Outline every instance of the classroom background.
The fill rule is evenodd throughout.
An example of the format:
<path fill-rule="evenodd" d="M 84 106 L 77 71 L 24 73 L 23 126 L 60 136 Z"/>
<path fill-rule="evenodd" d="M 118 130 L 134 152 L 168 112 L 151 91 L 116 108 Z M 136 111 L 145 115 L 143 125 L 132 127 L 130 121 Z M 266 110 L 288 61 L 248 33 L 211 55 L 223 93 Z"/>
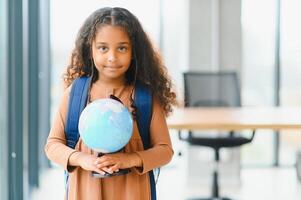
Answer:
<path fill-rule="evenodd" d="M 18 200 L 63 199 L 64 191 L 64 173 L 62 169 L 47 160 L 44 153 L 44 145 L 49 132 L 50 126 L 63 91 L 61 75 L 67 65 L 78 29 L 89 14 L 100 7 L 109 6 L 125 7 L 137 16 L 155 45 L 161 53 L 165 64 L 172 78 L 179 98 L 180 106 L 184 105 L 184 94 L 183 73 L 188 71 L 209 72 L 235 72 L 240 80 L 241 106 L 258 107 L 301 107 L 301 29 L 299 25 L 301 16 L 301 2 L 297 0 L 154 0 L 150 1 L 128 0 L 91 0 L 87 1 L 79 0 L 40 0 L 0 0 L 0 103 L 1 107 L 0 126 L 0 199 Z M 301 195 L 301 181 L 298 173 L 301 169 L 301 130 L 285 130 L 276 132 L 271 130 L 257 130 L 256 135 L 252 142 L 239 148 L 223 149 L 220 156 L 220 195 L 239 200 L 298 200 Z M 159 200 L 179 200 L 200 197 L 209 197 L 211 193 L 211 173 L 213 169 L 214 153 L 210 148 L 190 145 L 186 142 L 179 140 L 177 130 L 170 130 L 174 151 L 173 160 L 161 169 L 161 173 L 157 184 Z M 247 130 L 241 134 L 248 134 Z"/>

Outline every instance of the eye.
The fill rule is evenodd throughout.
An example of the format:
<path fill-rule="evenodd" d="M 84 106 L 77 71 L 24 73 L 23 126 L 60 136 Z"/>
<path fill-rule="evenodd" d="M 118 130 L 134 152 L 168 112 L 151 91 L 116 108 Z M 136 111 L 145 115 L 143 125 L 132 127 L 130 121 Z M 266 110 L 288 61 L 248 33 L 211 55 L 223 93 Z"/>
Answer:
<path fill-rule="evenodd" d="M 125 52 L 129 49 L 125 46 L 122 46 L 118 48 L 118 51 L 121 52 Z"/>
<path fill-rule="evenodd" d="M 104 52 L 103 53 L 108 51 L 108 47 L 104 46 L 98 46 L 97 48 L 100 52 Z"/>

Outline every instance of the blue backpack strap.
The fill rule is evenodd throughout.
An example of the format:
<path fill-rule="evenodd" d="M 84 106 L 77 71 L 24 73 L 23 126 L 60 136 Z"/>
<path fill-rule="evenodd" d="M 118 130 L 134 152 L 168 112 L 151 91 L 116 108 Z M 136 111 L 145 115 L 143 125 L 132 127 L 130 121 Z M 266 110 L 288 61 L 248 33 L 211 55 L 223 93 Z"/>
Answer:
<path fill-rule="evenodd" d="M 78 125 L 79 118 L 82 111 L 86 105 L 88 94 L 89 87 L 91 78 L 84 76 L 74 80 L 73 83 L 70 94 L 69 98 L 69 102 L 67 115 L 65 129 L 66 145 L 69 147 L 74 149 L 77 143 L 79 138 Z M 69 175 L 67 171 L 65 171 L 64 176 L 65 176 L 66 192 L 66 199 L 68 200 L 69 198 L 69 193 L 68 189 L 69 181 Z"/>
<path fill-rule="evenodd" d="M 150 147 L 150 125 L 152 114 L 152 95 L 150 90 L 143 85 L 137 82 L 135 89 L 134 102 L 135 105 L 137 109 L 136 114 L 138 127 L 141 138 L 143 143 L 144 149 L 149 149 Z M 156 184 L 155 182 L 153 170 L 152 169 L 149 173 L 150 182 L 151 190 L 151 200 L 156 200 Z"/>
<path fill-rule="evenodd" d="M 69 104 L 66 123 L 65 130 L 66 141 L 67 141 L 66 145 L 74 149 L 77 143 L 79 138 L 78 125 L 80 115 L 82 111 L 86 105 L 88 94 L 89 87 L 90 83 L 90 77 L 83 76 L 73 81 L 73 83 L 69 99 Z"/>

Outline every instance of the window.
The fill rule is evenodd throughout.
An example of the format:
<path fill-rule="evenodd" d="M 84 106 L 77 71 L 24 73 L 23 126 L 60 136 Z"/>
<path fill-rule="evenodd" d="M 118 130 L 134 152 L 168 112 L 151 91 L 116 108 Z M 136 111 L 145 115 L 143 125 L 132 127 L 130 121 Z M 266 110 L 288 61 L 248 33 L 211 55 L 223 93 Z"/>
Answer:
<path fill-rule="evenodd" d="M 242 5 L 243 47 L 243 55 L 244 59 L 243 66 L 243 98 L 245 105 L 274 106 L 275 79 L 275 67 L 275 24 L 277 15 L 276 11 L 277 1 L 273 0 L 260 1 L 258 0 L 245 0 Z M 280 69 L 280 106 L 300 106 L 301 104 L 301 49 L 301 42 L 300 37 L 301 33 L 301 29 L 298 23 L 301 16 L 300 10 L 301 2 L 296 0 L 281 1 L 280 7 Z M 244 152 L 249 155 L 243 157 L 256 160 L 254 156 L 262 163 L 266 163 L 270 164 L 273 158 L 273 144 L 274 140 L 272 132 L 265 134 L 257 134 L 255 142 Z M 301 148 L 300 143 L 301 137 L 295 133 L 301 131 L 280 131 L 280 165 L 294 165 L 297 151 Z"/>
<path fill-rule="evenodd" d="M 242 2 L 242 33 L 243 47 L 242 88 L 242 98 L 244 106 L 274 106 L 274 80 L 275 68 L 274 66 L 275 54 L 275 0 L 267 0 L 263 1 L 257 0 L 246 0 Z M 264 131 L 267 133 L 258 133 L 252 143 L 253 144 L 243 148 L 243 164 L 270 165 L 273 163 L 273 131 Z"/>
<path fill-rule="evenodd" d="M 8 186 L 7 179 L 7 173 L 8 175 L 7 166 L 7 133 L 7 129 L 6 125 L 7 117 L 7 111 L 4 110 L 7 108 L 6 99 L 7 94 L 6 87 L 6 82 L 0 81 L 0 105 L 2 109 L 0 117 L 0 178 L 1 176 L 0 183 L 1 187 L 0 188 L 0 199 L 8 199 L 7 195 L 7 189 L 8 191 L 7 184 Z M 7 29 L 7 19 L 6 4 L 6 0 L 0 0 L 0 56 L 0 80 L 6 80 L 7 80 L 6 73 L 7 65 L 6 61 L 7 55 L 7 37 L 6 33 Z"/>
<path fill-rule="evenodd" d="M 280 98 L 280 102 L 282 106 L 300 106 L 301 104 L 301 38 L 300 40 L 301 32 L 301 28 L 299 25 L 299 20 L 301 16 L 300 10 L 301 4 L 300 0 L 286 0 L 281 2 L 281 14 L 280 41 L 281 41 L 280 45 L 281 73 L 281 81 Z M 280 154 L 280 164 L 287 165 L 294 165 L 296 156 L 296 151 L 301 149 L 301 145 L 300 144 L 301 138 L 299 134 L 300 130 L 295 131 L 281 131 Z"/>

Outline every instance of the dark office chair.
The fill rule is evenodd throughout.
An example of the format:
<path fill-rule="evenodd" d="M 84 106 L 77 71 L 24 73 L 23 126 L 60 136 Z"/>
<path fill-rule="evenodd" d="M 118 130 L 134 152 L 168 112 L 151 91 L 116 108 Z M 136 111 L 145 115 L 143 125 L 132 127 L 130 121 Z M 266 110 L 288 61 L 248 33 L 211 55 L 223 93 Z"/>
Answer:
<path fill-rule="evenodd" d="M 237 76 L 235 72 L 222 72 L 212 73 L 190 72 L 186 72 L 184 75 L 185 107 L 240 107 L 241 103 L 240 90 Z M 218 166 L 220 157 L 219 150 L 222 148 L 228 148 L 237 147 L 251 142 L 255 135 L 255 129 L 250 138 L 243 137 L 233 131 L 231 131 L 226 135 L 215 137 L 202 137 L 202 134 L 198 134 L 198 137 L 190 130 L 187 137 L 184 139 L 179 131 L 179 138 L 188 142 L 189 144 L 209 147 L 214 149 L 216 166 L 213 172 L 212 179 L 212 197 L 205 199 L 212 200 L 231 200 L 228 198 L 219 197 L 218 170 Z"/>

